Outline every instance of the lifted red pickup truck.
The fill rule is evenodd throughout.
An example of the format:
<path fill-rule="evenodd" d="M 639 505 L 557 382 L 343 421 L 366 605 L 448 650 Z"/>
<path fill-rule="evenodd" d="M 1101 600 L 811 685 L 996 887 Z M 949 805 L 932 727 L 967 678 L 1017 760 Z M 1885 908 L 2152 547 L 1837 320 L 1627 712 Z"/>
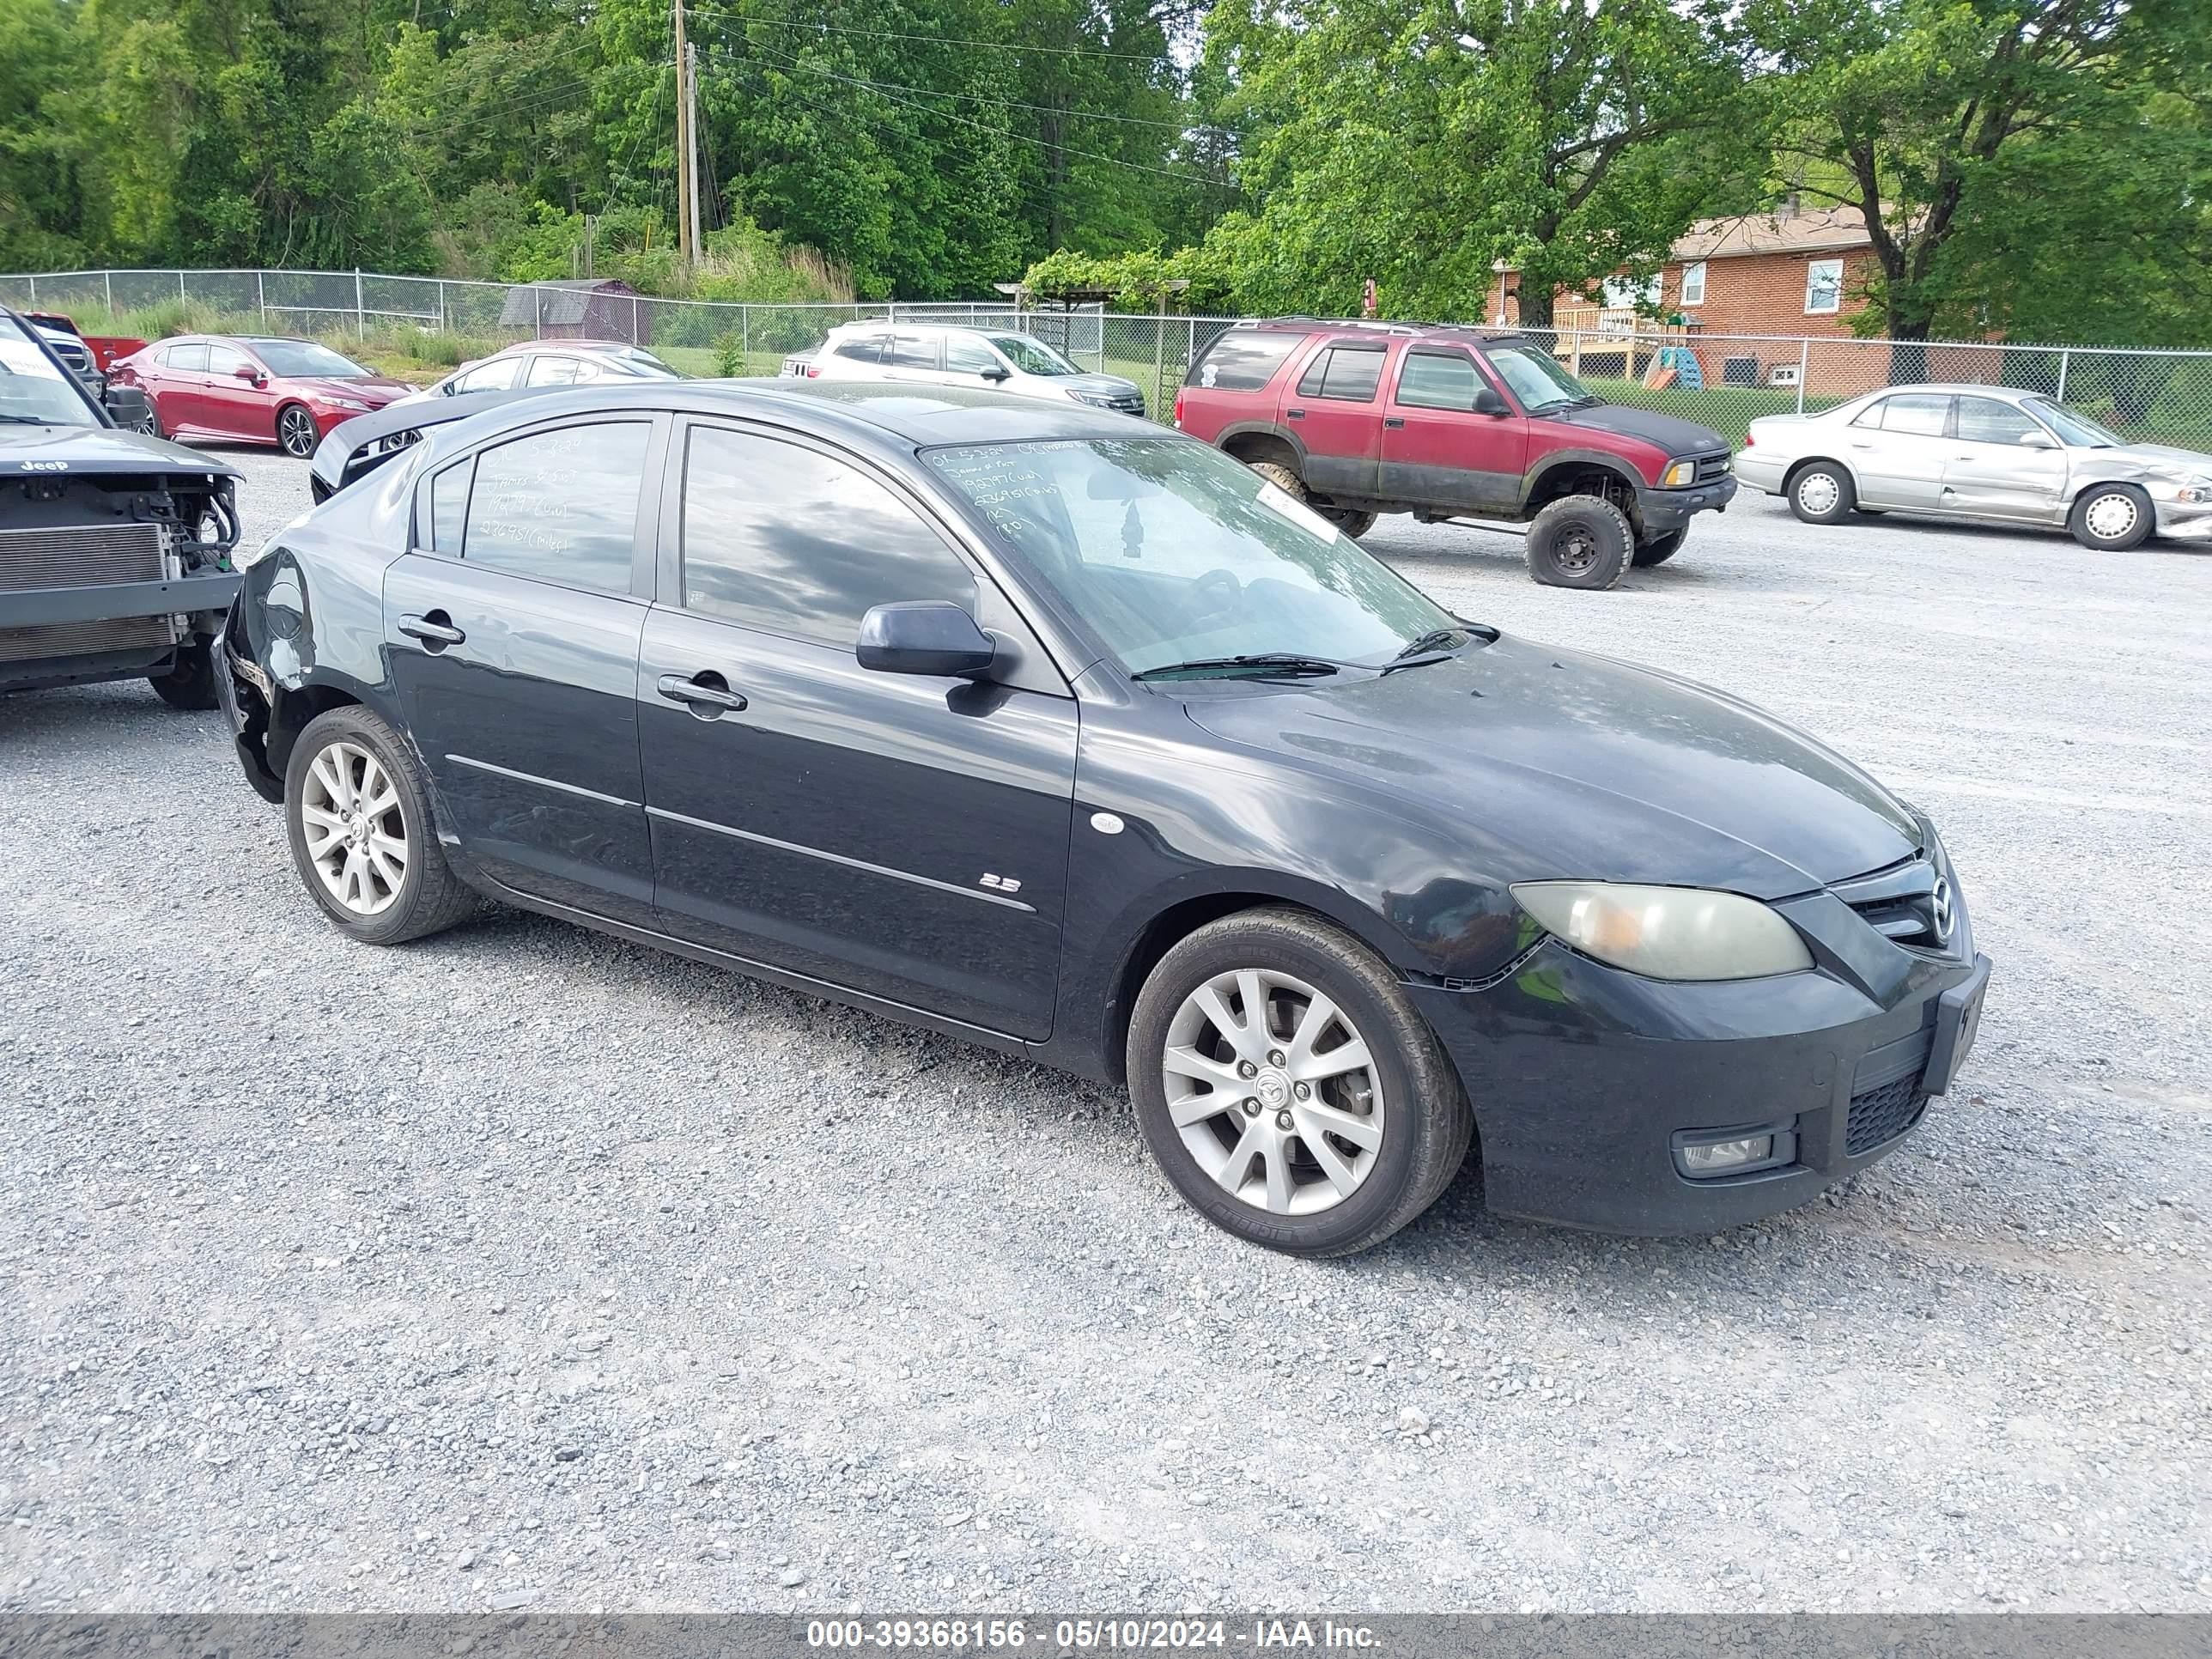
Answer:
<path fill-rule="evenodd" d="M 1656 566 L 1680 550 L 1694 513 L 1722 510 L 1736 489 L 1727 441 L 1704 426 L 1656 411 L 1607 404 L 1583 387 L 1535 342 L 1520 335 L 1468 328 L 1291 318 L 1234 325 L 1194 360 L 1175 404 L 1176 427 L 1236 455 L 1352 536 L 1362 535 L 1382 513 L 1410 513 L 1423 522 L 1463 518 L 1526 523 L 1528 568 L 1538 582 L 1581 588 L 1610 588 L 1631 565 Z"/>

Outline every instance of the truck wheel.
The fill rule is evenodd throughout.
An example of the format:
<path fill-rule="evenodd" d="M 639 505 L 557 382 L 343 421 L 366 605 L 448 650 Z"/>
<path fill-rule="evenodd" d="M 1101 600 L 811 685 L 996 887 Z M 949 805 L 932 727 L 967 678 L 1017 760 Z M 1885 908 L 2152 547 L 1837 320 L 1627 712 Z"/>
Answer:
<path fill-rule="evenodd" d="M 1141 1133 L 1170 1182 L 1200 1213 L 1237 1237 L 1291 1255 L 1331 1257 L 1369 1248 L 1413 1220 L 1442 1194 L 1466 1157 L 1474 1130 L 1473 1112 L 1451 1062 L 1386 963 L 1344 932 L 1304 911 L 1271 907 L 1230 915 L 1198 929 L 1171 949 L 1148 976 L 1135 1004 L 1126 1046 L 1127 1070 Z"/>
<path fill-rule="evenodd" d="M 1632 564 L 1638 568 L 1649 568 L 1665 562 L 1682 546 L 1686 536 L 1686 528 L 1648 537 L 1638 543 L 1632 558 Z"/>
<path fill-rule="evenodd" d="M 166 674 L 148 677 L 148 683 L 166 702 L 175 708 L 191 711 L 206 711 L 218 707 L 211 645 L 206 639 L 196 639 L 179 647 L 173 668 Z"/>
<path fill-rule="evenodd" d="M 1802 522 L 1828 526 L 1838 522 L 1853 512 L 1856 505 L 1856 490 L 1849 473 L 1834 462 L 1817 461 L 1802 468 L 1788 482 L 1787 495 L 1791 511 Z"/>
<path fill-rule="evenodd" d="M 1538 583 L 1590 590 L 1610 589 L 1629 568 L 1635 538 L 1626 517 L 1609 501 L 1593 495 L 1573 495 L 1553 501 L 1537 512 L 1527 532 L 1526 556 L 1530 574 Z"/>
<path fill-rule="evenodd" d="M 1307 499 L 1307 490 L 1301 477 L 1291 467 L 1279 463 L 1263 461 L 1249 464 L 1249 469 L 1303 504 Z"/>
<path fill-rule="evenodd" d="M 1333 507 L 1316 506 L 1313 509 L 1327 521 L 1346 536 L 1355 538 L 1364 536 L 1376 522 L 1378 515 L 1372 512 L 1358 511 Z"/>
<path fill-rule="evenodd" d="M 2132 484 L 2114 483 L 2093 486 L 2077 497 L 2069 515 L 2069 530 L 2083 546 L 2100 550 L 2125 550 L 2137 546 L 2151 534 L 2155 520 L 2151 503 L 2140 488 Z"/>
<path fill-rule="evenodd" d="M 359 705 L 329 709 L 308 723 L 295 744 L 287 770 L 284 792 L 288 837 L 296 866 L 307 888 L 339 932 L 365 943 L 390 945 L 447 929 L 476 911 L 481 901 L 452 871 L 439 843 L 423 781 L 409 747 L 383 720 Z"/>

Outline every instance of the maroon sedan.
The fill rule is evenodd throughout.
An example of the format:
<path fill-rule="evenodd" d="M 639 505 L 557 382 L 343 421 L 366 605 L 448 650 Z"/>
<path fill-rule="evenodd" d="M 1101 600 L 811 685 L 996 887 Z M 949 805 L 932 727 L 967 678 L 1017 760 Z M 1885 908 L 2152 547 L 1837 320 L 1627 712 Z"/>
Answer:
<path fill-rule="evenodd" d="M 316 342 L 293 338 L 184 336 L 161 340 L 119 361 L 110 372 L 111 382 L 143 388 L 150 412 L 141 429 L 171 439 L 276 444 L 290 455 L 308 458 L 331 428 L 352 416 L 382 407 L 416 389 L 404 381 L 381 377 Z"/>

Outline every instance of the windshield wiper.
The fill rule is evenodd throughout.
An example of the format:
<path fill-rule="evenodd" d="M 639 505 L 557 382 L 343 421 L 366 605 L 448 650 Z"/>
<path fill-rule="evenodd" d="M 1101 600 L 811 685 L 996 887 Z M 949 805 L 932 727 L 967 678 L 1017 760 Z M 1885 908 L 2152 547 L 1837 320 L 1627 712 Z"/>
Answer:
<path fill-rule="evenodd" d="M 1297 678 L 1335 674 L 1350 665 L 1307 655 L 1276 653 L 1248 654 L 1193 659 L 1155 667 L 1136 672 L 1132 678 L 1142 681 L 1186 673 L 1218 672 L 1224 675 L 1236 671 L 1248 671 L 1248 678 L 1277 677 Z"/>
<path fill-rule="evenodd" d="M 11 413 L 0 413 L 0 422 L 29 424 L 46 426 L 67 425 L 73 422 L 45 417 Z"/>

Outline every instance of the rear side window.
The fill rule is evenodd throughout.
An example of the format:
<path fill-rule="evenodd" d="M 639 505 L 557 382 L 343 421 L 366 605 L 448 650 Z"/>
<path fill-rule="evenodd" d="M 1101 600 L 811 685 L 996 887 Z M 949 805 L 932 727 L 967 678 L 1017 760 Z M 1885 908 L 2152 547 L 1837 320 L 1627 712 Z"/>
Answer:
<path fill-rule="evenodd" d="M 916 512 L 877 480 L 836 457 L 774 439 L 702 426 L 690 433 L 683 489 L 681 545 L 685 606 L 771 633 L 849 648 L 856 642 L 860 618 L 875 604 L 944 599 L 974 611 L 977 587 L 969 569 Z"/>
<path fill-rule="evenodd" d="M 890 366 L 934 370 L 939 368 L 939 341 L 938 336 L 902 333 L 896 336 L 890 360 Z"/>
<path fill-rule="evenodd" d="M 171 368 L 191 371 L 205 371 L 208 362 L 209 349 L 204 343 L 175 346 L 169 349 L 164 359 L 165 365 Z"/>
<path fill-rule="evenodd" d="M 848 360 L 868 363 L 880 363 L 884 357 L 884 341 L 881 336 L 867 336 L 842 341 L 835 347 L 833 355 Z"/>
<path fill-rule="evenodd" d="M 1852 424 L 1909 435 L 1942 435 L 1952 399 L 1946 394 L 1898 394 L 1884 399 L 1860 416 Z"/>
<path fill-rule="evenodd" d="M 1185 383 L 1205 388 L 1238 391 L 1256 390 L 1267 385 L 1290 355 L 1309 336 L 1288 332 L 1267 332 L 1233 330 L 1227 331 L 1193 365 Z"/>
<path fill-rule="evenodd" d="M 473 460 L 465 459 L 446 468 L 434 477 L 430 493 L 430 523 L 425 543 L 434 551 L 459 556 L 464 552 L 464 531 Z"/>
<path fill-rule="evenodd" d="M 1318 354 L 1301 376 L 1297 391 L 1303 397 L 1361 402 L 1371 401 L 1378 386 L 1385 353 L 1384 348 L 1336 345 Z"/>
<path fill-rule="evenodd" d="M 568 426 L 513 441 L 479 453 L 466 512 L 464 555 L 470 562 L 541 580 L 627 594 L 630 588 L 635 523 L 651 427 L 644 421 Z M 434 492 L 434 531 L 438 517 Z"/>

